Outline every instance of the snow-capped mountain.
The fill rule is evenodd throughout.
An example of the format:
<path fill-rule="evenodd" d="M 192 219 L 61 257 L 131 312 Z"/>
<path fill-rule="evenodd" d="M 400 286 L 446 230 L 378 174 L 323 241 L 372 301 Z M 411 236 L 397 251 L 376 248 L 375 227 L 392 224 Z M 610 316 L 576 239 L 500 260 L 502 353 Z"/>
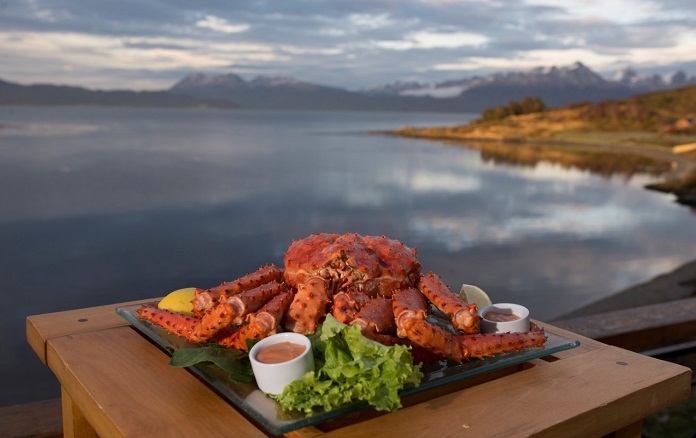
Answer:
<path fill-rule="evenodd" d="M 577 62 L 569 66 L 557 67 L 556 66 L 535 68 L 528 71 L 518 71 L 494 73 L 486 76 L 477 76 L 460 79 L 428 84 L 420 83 L 395 83 L 399 86 L 384 85 L 364 91 L 369 94 L 378 95 L 425 96 L 439 98 L 451 98 L 459 96 L 471 89 L 492 86 L 531 88 L 547 87 L 551 88 L 566 87 L 592 88 L 597 87 L 602 89 L 623 88 L 632 88 L 639 92 L 643 92 L 683 85 L 696 82 L 696 77 L 688 78 L 683 72 L 675 73 L 668 82 L 656 75 L 652 76 L 641 76 L 633 69 L 625 69 L 608 79 L 603 77 L 580 62 Z"/>
<path fill-rule="evenodd" d="M 320 85 L 286 76 L 260 76 L 247 80 L 233 73 L 215 75 L 196 73 L 186 76 L 169 89 L 158 93 L 115 92 L 107 93 L 91 91 L 77 87 L 27 86 L 0 82 L 0 105 L 41 103 L 60 104 L 96 103 L 101 101 L 124 105 L 155 105 L 157 101 L 171 105 L 222 106 L 257 109 L 347 110 L 456 112 L 478 112 L 527 97 L 538 97 L 549 107 L 556 107 L 584 101 L 594 102 L 609 99 L 618 99 L 647 92 L 696 84 L 696 77 L 680 72 L 669 75 L 641 75 L 633 69 L 625 69 L 605 78 L 579 62 L 568 66 L 539 67 L 528 71 L 504 72 L 428 84 L 420 82 L 398 82 L 360 91 L 350 91 L 343 88 Z"/>
<path fill-rule="evenodd" d="M 505 104 L 512 100 L 518 100 L 525 97 L 540 97 L 548 106 L 559 106 L 584 100 L 593 101 L 597 100 L 623 98 L 636 92 L 624 84 L 607 80 L 581 63 L 577 62 L 569 66 L 559 67 L 540 67 L 525 71 L 500 72 L 484 76 L 478 76 L 429 84 L 421 84 L 417 87 L 411 88 L 402 87 L 398 89 L 385 86 L 366 91 L 373 95 L 385 95 L 384 92 L 397 91 L 391 95 L 427 97 L 445 100 L 456 99 L 464 101 L 477 108 L 482 106 L 489 107 Z"/>
<path fill-rule="evenodd" d="M 666 75 L 640 75 L 634 68 L 628 67 L 617 71 L 610 77 L 615 81 L 630 87 L 643 91 L 654 91 L 678 87 L 692 84 L 696 84 L 696 76 L 687 76 L 685 72 L 681 71 Z"/>
<path fill-rule="evenodd" d="M 249 81 L 245 81 L 237 75 L 208 76 L 199 74 L 190 75 L 175 85 L 170 91 L 202 98 L 226 98 L 241 106 L 254 108 L 349 109 L 447 111 L 480 111 L 527 97 L 537 97 L 543 100 L 547 106 L 561 106 L 582 101 L 596 101 L 608 99 L 620 99 L 635 94 L 696 83 L 696 78 L 680 72 L 666 78 L 658 76 L 642 76 L 632 69 L 626 69 L 606 79 L 580 62 L 567 66 L 538 67 L 527 71 L 503 72 L 435 83 L 409 82 L 400 81 L 356 92 L 304 82 L 285 76 L 270 77 L 260 76 Z"/>

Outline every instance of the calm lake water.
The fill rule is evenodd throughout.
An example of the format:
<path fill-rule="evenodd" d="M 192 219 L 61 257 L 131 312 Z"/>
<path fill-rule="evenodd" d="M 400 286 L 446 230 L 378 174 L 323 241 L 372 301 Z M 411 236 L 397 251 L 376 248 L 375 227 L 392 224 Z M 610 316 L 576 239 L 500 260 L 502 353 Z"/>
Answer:
<path fill-rule="evenodd" d="M 25 343 L 24 320 L 28 315 L 161 296 L 174 289 L 190 286 L 207 287 L 231 280 L 270 262 L 281 264 L 283 253 L 291 241 L 319 231 L 385 235 L 417 248 L 424 269 L 438 272 L 455 291 L 463 283 L 478 284 L 496 300 L 526 303 L 536 318 L 548 320 L 696 259 L 696 218 L 690 209 L 674 204 L 671 196 L 642 189 L 649 176 L 608 178 L 544 163 L 530 168 L 483 161 L 477 150 L 434 142 L 370 134 L 368 130 L 389 129 L 405 126 L 456 125 L 476 117 L 470 114 L 364 113 L 352 112 L 279 112 L 107 109 L 0 108 L 0 268 L 5 315 L 0 326 L 2 405 L 59 396 L 59 388 L 52 375 Z"/>

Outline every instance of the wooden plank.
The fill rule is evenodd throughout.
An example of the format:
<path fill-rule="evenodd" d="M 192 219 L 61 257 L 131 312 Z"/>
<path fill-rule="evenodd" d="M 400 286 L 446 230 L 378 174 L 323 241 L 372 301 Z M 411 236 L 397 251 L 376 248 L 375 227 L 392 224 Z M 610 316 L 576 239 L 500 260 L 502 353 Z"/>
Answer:
<path fill-rule="evenodd" d="M 0 435 L 4 438 L 24 438 L 28 437 L 51 438 L 58 438 L 63 436 L 62 428 L 61 405 L 61 399 L 52 399 L 4 407 L 0 408 Z"/>
<path fill-rule="evenodd" d="M 676 154 L 686 153 L 692 151 L 696 150 L 696 143 L 687 143 L 689 144 L 685 144 L 677 145 L 672 147 L 672 152 Z"/>
<path fill-rule="evenodd" d="M 546 357 L 545 360 L 564 359 L 584 354 L 588 352 L 608 347 L 603 343 L 551 324 L 538 321 L 535 321 L 539 326 L 551 332 L 567 339 L 576 340 L 580 342 L 579 346 L 572 349 L 555 353 L 550 357 Z"/>
<path fill-rule="evenodd" d="M 314 438 L 323 435 L 323 432 L 313 426 L 309 426 L 304 428 L 299 429 L 287 433 L 283 435 L 288 438 Z"/>
<path fill-rule="evenodd" d="M 606 347 L 525 370 L 488 383 L 434 399 L 379 418 L 352 425 L 327 433 L 326 437 L 378 436 L 388 429 L 393 436 L 426 437 L 442 434 L 499 437 L 517 437 L 534 435 L 544 437 L 573 437 L 602 436 L 640 421 L 643 417 L 688 397 L 690 390 L 690 369 L 613 347 Z M 506 397 L 492 397 L 491 394 L 506 394 Z"/>
<path fill-rule="evenodd" d="M 236 436 L 266 436 L 233 407 L 184 369 L 175 368 L 168 365 L 168 357 L 129 327 L 118 327 L 113 329 L 79 333 L 48 340 L 48 365 L 56 375 L 72 400 L 100 437 L 131 437 L 154 436 L 179 437 L 202 436 L 216 436 L 233 431 Z"/>
<path fill-rule="evenodd" d="M 64 388 L 61 388 L 61 396 L 62 405 L 64 438 L 73 438 L 77 437 L 82 438 L 99 438 L 96 432 L 77 405 L 73 402 L 71 398 Z"/>
<path fill-rule="evenodd" d="M 441 396 L 486 383 L 493 380 L 512 374 L 519 372 L 532 366 L 537 366 L 544 365 L 548 362 L 542 361 L 531 363 L 529 362 L 503 368 L 456 381 L 440 386 L 404 397 L 401 399 L 403 407 L 407 407 L 432 400 Z M 378 411 L 372 408 L 368 408 L 361 411 L 351 413 L 316 426 L 317 429 L 325 432 L 338 429 L 356 423 L 390 414 L 385 411 Z"/>
<path fill-rule="evenodd" d="M 28 343 L 41 360 L 46 364 L 46 340 L 67 335 L 124 326 L 129 324 L 125 319 L 114 312 L 116 308 L 122 306 L 157 300 L 159 298 L 153 298 L 115 304 L 31 316 L 26 318 L 26 335 Z"/>
<path fill-rule="evenodd" d="M 559 321 L 553 323 L 557 326 L 599 341 L 635 351 L 642 351 L 693 340 L 696 335 L 696 298 L 689 298 L 680 300 L 620 310 Z"/>
<path fill-rule="evenodd" d="M 612 438 L 641 438 L 643 429 L 643 420 L 631 424 L 617 431 L 613 434 Z"/>

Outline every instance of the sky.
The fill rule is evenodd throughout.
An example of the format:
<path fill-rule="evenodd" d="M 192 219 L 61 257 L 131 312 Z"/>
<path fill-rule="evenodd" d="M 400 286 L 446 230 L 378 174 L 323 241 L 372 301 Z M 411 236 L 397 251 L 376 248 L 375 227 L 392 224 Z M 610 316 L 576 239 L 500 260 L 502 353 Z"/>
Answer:
<path fill-rule="evenodd" d="M 289 76 L 302 81 L 357 90 L 403 81 L 436 82 L 504 71 L 526 71 L 536 67 L 566 66 L 578 61 L 604 75 L 629 66 L 641 74 L 670 74 L 680 70 L 690 75 L 696 75 L 696 3 L 692 0 L 477 0 L 292 0 L 242 1 L 125 0 L 0 0 L 0 79 L 23 84 L 48 83 L 100 89 L 160 90 L 168 88 L 190 73 L 222 74 L 235 73 L 247 80 L 257 76 Z"/>

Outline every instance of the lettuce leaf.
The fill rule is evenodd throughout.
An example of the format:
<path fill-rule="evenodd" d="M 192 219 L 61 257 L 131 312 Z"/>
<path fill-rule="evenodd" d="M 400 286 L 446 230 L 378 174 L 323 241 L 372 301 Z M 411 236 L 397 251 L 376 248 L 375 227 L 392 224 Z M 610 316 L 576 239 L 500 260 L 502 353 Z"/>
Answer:
<path fill-rule="evenodd" d="M 315 358 L 315 371 L 305 374 L 302 379 L 289 384 L 280 395 L 272 395 L 285 410 L 298 410 L 310 414 L 316 409 L 331 410 L 346 403 L 362 400 L 367 402 L 378 410 L 392 411 L 402 407 L 398 391 L 408 385 L 418 385 L 423 377 L 419 364 L 414 366 L 412 357 L 407 347 L 401 345 L 386 346 L 368 339 L 361 335 L 360 327 L 344 325 L 328 315 L 319 332 L 311 337 Z"/>

